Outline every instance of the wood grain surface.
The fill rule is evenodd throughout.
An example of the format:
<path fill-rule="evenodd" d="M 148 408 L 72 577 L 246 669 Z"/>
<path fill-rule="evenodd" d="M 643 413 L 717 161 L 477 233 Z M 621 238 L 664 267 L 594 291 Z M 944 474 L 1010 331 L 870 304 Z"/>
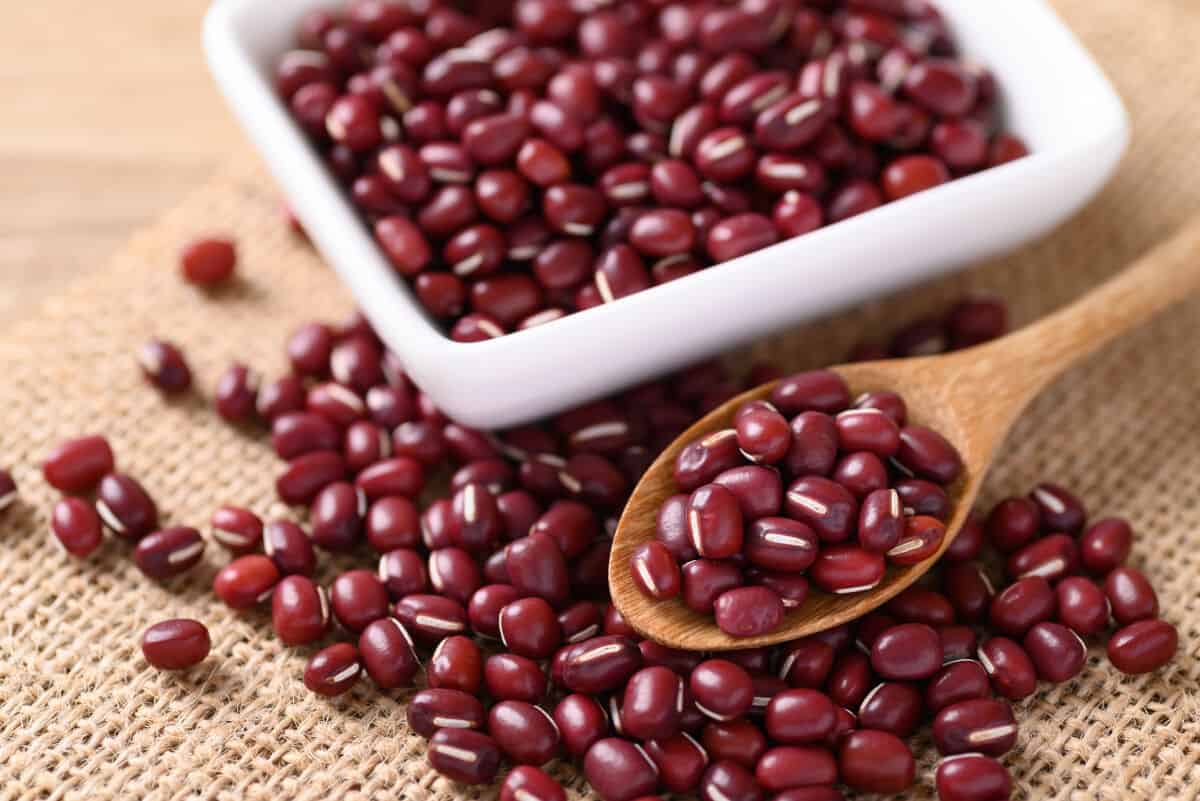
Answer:
<path fill-rule="evenodd" d="M 0 28 L 0 192 L 0 327 L 27 312 L 29 305 L 81 271 L 105 262 L 127 236 L 176 204 L 233 154 L 248 149 L 219 97 L 204 64 L 199 31 L 207 0 L 110 0 L 101 4 L 83 0 L 43 0 L 21 5 L 20 13 Z"/>

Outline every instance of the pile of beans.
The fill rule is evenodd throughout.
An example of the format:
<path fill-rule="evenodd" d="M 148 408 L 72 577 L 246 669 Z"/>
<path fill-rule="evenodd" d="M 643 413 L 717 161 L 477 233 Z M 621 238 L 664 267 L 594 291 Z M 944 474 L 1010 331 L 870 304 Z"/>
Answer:
<path fill-rule="evenodd" d="M 529 426 L 489 435 L 447 420 L 406 377 L 359 316 L 339 325 L 305 324 L 287 340 L 292 373 L 264 384 L 246 365 L 232 365 L 216 385 L 215 410 L 245 432 L 265 423 L 284 466 L 276 483 L 280 500 L 307 511 L 303 524 L 228 506 L 213 512 L 209 537 L 232 557 L 214 576 L 213 592 L 234 610 L 269 607 L 275 635 L 288 646 L 314 648 L 302 679 L 315 694 L 336 697 L 368 678 L 382 690 L 415 688 L 406 708 L 410 727 L 428 740 L 430 766 L 457 782 L 491 784 L 508 763 L 500 794 L 507 801 L 565 801 L 564 789 L 541 768 L 553 758 L 577 758 L 589 783 L 605 801 L 632 801 L 672 793 L 719 801 L 839 801 L 842 790 L 900 793 L 917 779 L 908 739 L 926 722 L 943 759 L 934 778 L 942 801 L 992 801 L 1008 797 L 1011 781 L 999 758 L 1015 744 L 1018 727 L 1008 702 L 1078 674 L 1087 656 L 1081 638 L 1108 635 L 1109 660 L 1125 673 L 1161 668 L 1177 649 L 1175 628 L 1157 618 L 1158 602 L 1144 575 L 1124 565 L 1132 537 L 1128 524 L 1112 518 L 1087 525 L 1082 504 L 1052 484 L 1004 501 L 981 520 L 973 518 L 929 577 L 872 615 L 813 637 L 772 648 L 708 654 L 673 651 L 639 637 L 608 602 L 606 575 L 610 532 L 634 482 L 657 452 L 697 417 L 745 387 L 712 362 Z M 132 543 L 137 566 L 158 581 L 195 567 L 207 539 L 193 527 L 158 528 L 158 506 L 136 480 L 116 472 L 115 455 L 102 436 L 63 442 L 43 463 L 44 478 L 66 496 L 55 508 L 51 527 L 68 552 L 81 557 L 95 550 L 105 529 Z M 168 620 L 148 628 L 141 644 L 148 663 L 167 670 L 186 669 L 207 658 L 209 630 L 197 620 Z M 368 557 L 378 565 L 318 580 L 322 552 Z M 914 514 L 944 519 L 944 495 L 932 491 L 904 499 Z M 780 377 L 772 367 L 751 369 L 751 384 Z M 150 370 L 146 378 L 165 393 L 178 385 Z M 16 492 L 0 473 L 0 498 Z"/>
<path fill-rule="evenodd" d="M 826 369 L 790 375 L 777 383 L 766 400 L 747 401 L 737 409 L 732 425 L 688 444 L 676 457 L 673 476 L 678 492 L 666 499 L 659 511 L 655 539 L 638 547 L 630 559 L 630 575 L 642 594 L 659 601 L 680 597 L 693 612 L 714 616 L 719 629 L 736 638 L 768 634 L 781 624 L 786 609 L 799 608 L 809 595 L 809 581 L 828 594 L 868 592 L 882 581 L 888 564 L 911 567 L 935 555 L 944 540 L 951 505 L 944 489 L 960 475 L 962 464 L 957 449 L 935 430 L 909 423 L 904 399 L 891 391 L 868 392 L 853 400 L 842 376 Z"/>
<path fill-rule="evenodd" d="M 927 0 L 751 0 L 720 4 L 640 0 L 538 0 L 404 3 L 352 0 L 343 13 L 317 11 L 303 18 L 295 49 L 281 56 L 274 71 L 277 91 L 373 229 L 378 244 L 433 318 L 442 322 L 456 341 L 477 341 L 536 326 L 631 294 L 1026 154 L 1024 143 L 1001 130 L 996 80 L 985 68 L 958 55 L 941 15 Z"/>

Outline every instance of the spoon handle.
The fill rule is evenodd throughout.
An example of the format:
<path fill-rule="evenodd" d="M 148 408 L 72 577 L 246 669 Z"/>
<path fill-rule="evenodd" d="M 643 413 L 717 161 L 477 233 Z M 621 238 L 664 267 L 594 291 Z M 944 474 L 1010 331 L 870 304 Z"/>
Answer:
<path fill-rule="evenodd" d="M 1200 217 L 1195 217 L 1169 239 L 1142 256 L 1130 266 L 1067 306 L 1031 325 L 992 344 L 963 352 L 964 378 L 978 386 L 996 387 L 996 376 L 1003 376 L 1009 398 L 1028 400 L 1048 383 L 1071 366 L 1200 288 Z"/>

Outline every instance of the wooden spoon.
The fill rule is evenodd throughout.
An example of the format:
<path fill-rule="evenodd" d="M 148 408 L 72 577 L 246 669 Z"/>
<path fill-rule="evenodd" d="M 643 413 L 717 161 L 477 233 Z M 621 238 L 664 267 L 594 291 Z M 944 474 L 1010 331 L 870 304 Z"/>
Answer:
<path fill-rule="evenodd" d="M 958 447 L 964 463 L 963 474 L 949 491 L 955 507 L 943 545 L 931 559 L 907 568 L 889 568 L 884 580 L 873 590 L 851 595 L 832 595 L 813 590 L 803 606 L 788 613 L 776 631 L 752 638 L 734 638 L 721 631 L 712 618 L 689 610 L 679 598 L 659 603 L 642 594 L 631 579 L 629 563 L 634 549 L 655 537 L 657 515 L 662 502 L 677 490 L 672 476 L 676 456 L 687 444 L 707 434 L 730 427 L 736 410 L 746 401 L 767 398 L 776 383 L 762 385 L 731 399 L 693 425 L 660 454 L 636 487 L 617 527 L 609 565 L 609 585 L 613 602 L 629 624 L 642 635 L 669 647 L 700 651 L 715 651 L 764 646 L 810 635 L 860 617 L 888 601 L 923 575 L 950 545 L 966 519 L 1001 442 L 1030 400 L 1051 380 L 1088 355 L 1200 287 L 1200 217 L 1169 240 L 1079 300 L 1032 325 L 986 345 L 946 355 L 847 365 L 832 368 L 848 382 L 852 398 L 871 390 L 894 390 L 906 398 L 911 422 L 936 429 Z"/>

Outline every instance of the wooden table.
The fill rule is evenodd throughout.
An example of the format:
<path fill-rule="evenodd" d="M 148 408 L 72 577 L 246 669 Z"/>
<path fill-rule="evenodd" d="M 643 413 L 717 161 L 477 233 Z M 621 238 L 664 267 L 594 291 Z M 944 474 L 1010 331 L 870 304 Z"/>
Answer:
<path fill-rule="evenodd" d="M 195 187 L 233 152 L 247 148 L 205 68 L 200 38 L 201 22 L 208 0 L 107 0 L 42 0 L 21 5 L 21 13 L 0 29 L 0 93 L 3 109 L 0 137 L 0 325 L 26 312 L 30 304 L 79 272 L 106 260 L 130 231 L 157 217 Z"/>

